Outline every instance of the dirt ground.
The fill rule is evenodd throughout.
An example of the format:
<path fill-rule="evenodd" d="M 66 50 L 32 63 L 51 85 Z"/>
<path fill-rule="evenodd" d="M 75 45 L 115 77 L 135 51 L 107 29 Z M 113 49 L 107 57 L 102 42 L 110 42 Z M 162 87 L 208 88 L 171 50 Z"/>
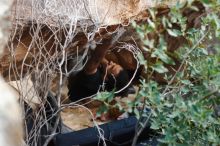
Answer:
<path fill-rule="evenodd" d="M 91 127 L 93 127 L 92 116 L 94 116 L 90 114 L 89 111 L 81 107 L 76 107 L 78 108 L 67 108 L 62 111 L 61 116 L 64 124 L 68 127 L 75 131 Z M 101 122 L 100 124 L 102 124 Z"/>
<path fill-rule="evenodd" d="M 95 126 L 94 125 L 93 118 L 95 118 L 95 114 L 100 106 L 102 105 L 96 101 L 86 106 L 85 108 L 81 107 L 69 107 L 64 109 L 61 113 L 61 117 L 64 125 L 75 131 L 91 127 Z M 110 109 L 109 113 L 106 114 L 112 113 L 111 114 L 110 118 L 106 118 L 106 120 L 100 120 L 100 118 L 97 119 L 96 117 L 95 121 L 100 125 L 110 121 L 115 120 L 122 114 L 118 109 Z M 131 94 L 127 97 L 122 98 L 118 97 L 117 96 L 115 100 L 120 103 L 121 106 L 126 109 L 127 108 L 125 103 L 129 101 L 133 101 L 135 97 L 135 94 Z M 134 88 L 137 90 L 137 87 Z"/>

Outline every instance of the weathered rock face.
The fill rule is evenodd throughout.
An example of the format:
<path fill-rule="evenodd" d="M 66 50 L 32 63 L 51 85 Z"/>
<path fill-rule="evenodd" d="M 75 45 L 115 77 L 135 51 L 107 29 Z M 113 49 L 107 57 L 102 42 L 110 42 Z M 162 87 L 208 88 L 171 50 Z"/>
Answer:
<path fill-rule="evenodd" d="M 60 25 L 60 21 L 62 21 L 62 24 L 74 24 L 78 21 L 86 21 L 87 25 L 92 23 L 93 24 L 101 26 L 107 25 L 120 24 L 128 21 L 128 19 L 137 19 L 137 15 L 140 15 L 143 19 L 144 15 L 143 11 L 150 7 L 155 7 L 165 5 L 171 6 L 175 5 L 177 1 L 180 2 L 184 2 L 187 0 L 168 0 L 164 1 L 140 0 L 77 0 L 77 2 L 70 0 L 17 0 L 18 6 L 17 4 L 18 9 L 16 9 L 16 13 L 15 17 L 24 21 L 20 22 L 30 21 L 34 21 L 40 23 L 58 27 Z"/>
<path fill-rule="evenodd" d="M 9 30 L 10 22 L 6 20 L 9 18 L 9 9 L 12 3 L 12 1 L 11 0 L 9 1 L 5 0 L 1 0 L 0 3 L 0 27 L 1 25 L 0 30 L 0 54 L 4 51 L 2 50 L 6 47 L 4 45 L 7 43 L 9 34 Z"/>
<path fill-rule="evenodd" d="M 44 66 L 46 61 L 50 67 L 56 64 L 53 63 L 58 61 L 58 58 L 62 58 L 62 53 L 64 50 L 67 58 L 66 63 L 69 71 L 76 64 L 75 60 L 76 56 L 85 56 L 89 53 L 85 50 L 92 48 L 92 42 L 90 36 L 97 34 L 99 30 L 93 29 L 93 27 L 88 27 L 88 32 L 83 32 L 86 30 L 81 27 L 76 27 L 75 32 L 70 36 L 67 35 L 70 31 L 64 29 L 54 28 L 48 26 L 49 20 L 47 19 L 41 22 L 41 15 L 38 15 L 41 11 L 37 11 L 31 19 L 34 19 L 38 20 L 39 22 L 34 21 L 34 24 L 28 25 L 22 28 L 22 31 L 17 30 L 17 34 L 13 40 L 11 47 L 12 52 L 5 52 L 4 56 L 1 60 L 0 70 L 5 78 L 8 80 L 9 78 L 9 70 L 10 72 L 11 80 L 15 80 L 23 77 L 31 72 L 37 65 L 39 70 L 42 68 L 38 66 Z M 148 16 L 146 11 L 142 13 L 142 8 L 145 8 L 157 5 L 146 0 L 141 0 L 117 1 L 113 0 L 111 4 L 109 0 L 98 2 L 104 5 L 97 5 L 97 12 L 106 11 L 105 6 L 114 6 L 114 8 L 118 8 L 114 11 L 109 8 L 107 18 L 112 20 L 110 21 L 119 23 L 119 17 L 115 20 L 116 13 L 122 14 L 122 10 L 126 15 L 125 20 L 134 16 L 136 20 L 140 18 L 140 23 L 146 23 L 145 20 Z M 114 45 L 109 53 L 108 52 L 107 58 L 112 60 L 121 65 L 126 69 L 133 70 L 136 68 L 136 61 L 132 53 L 124 49 L 118 52 L 117 46 L 121 46 L 121 43 L 119 43 Z M 138 36 L 133 28 L 129 25 L 125 27 L 126 32 L 119 41 L 124 43 L 137 44 L 137 47 L 141 49 L 142 44 L 141 43 Z M 176 38 L 166 35 L 166 39 L 168 43 L 168 50 L 173 51 L 186 41 L 182 38 Z M 202 13 L 200 11 L 191 13 L 185 10 L 184 14 L 188 19 L 189 27 L 199 24 L 196 20 L 196 16 L 200 15 Z M 50 1 L 52 2 L 45 3 L 44 8 L 42 5 L 42 9 L 49 11 L 54 15 L 63 9 L 61 8 L 55 9 L 51 9 L 48 5 L 54 5 L 54 7 L 58 7 L 58 3 L 63 1 L 59 0 L 57 3 Z M 160 9 L 161 14 L 157 15 L 163 15 L 170 11 L 168 7 L 163 7 L 163 9 Z M 78 19 L 81 20 L 87 16 L 83 12 L 79 12 L 83 15 Z M 25 19 L 23 20 L 30 20 L 26 16 L 22 14 L 18 16 Z M 11 63 L 15 65 L 11 66 L 16 66 L 16 70 L 10 67 Z M 33 5 L 29 2 L 27 5 L 27 9 Z M 63 15 L 71 13 L 63 10 Z M 82 21 L 77 25 L 83 24 L 87 22 Z M 159 75 L 155 75 L 155 79 L 160 78 Z M 49 16 L 44 18 L 55 18 L 57 17 L 52 17 Z M 95 12 L 91 10 L 91 16 Z M 104 12 L 102 13 L 98 13 L 101 17 Z M 92 30 L 91 34 L 88 33 L 90 29 Z M 88 3 L 88 7 L 93 6 Z M 144 55 L 148 59 L 149 55 Z M 92 3 L 96 1 L 88 1 Z M 70 41 L 69 37 L 73 37 Z M 67 3 L 63 3 L 66 5 L 68 4 L 68 0 Z M 74 17 L 76 12 L 73 12 Z M 105 20 L 106 24 L 109 21 Z M 35 18 L 38 16 L 39 20 Z M 56 23 L 56 20 L 52 21 Z M 170 5 L 173 3 L 171 1 Z M 67 45 L 65 47 L 66 41 Z M 80 57 L 77 59 L 80 60 Z M 18 10 L 19 12 L 22 10 Z"/>
<path fill-rule="evenodd" d="M 13 89 L 10 88 L 0 76 L 0 94 L 1 92 L 0 99 L 0 145 L 3 146 L 21 146 L 22 144 L 23 133 L 22 122 L 22 117 L 21 113 L 20 108 L 16 100 L 16 94 L 13 93 Z M 11 6 L 13 1 L 11 0 L 1 0 L 0 3 L 0 51 L 0 55 L 3 51 L 4 46 L 7 42 L 7 40 L 9 33 L 7 30 L 10 25 L 6 18 L 8 18 L 9 10 Z"/>
<path fill-rule="evenodd" d="M 112 24 L 109 22 L 120 23 L 121 17 L 114 17 L 120 14 L 126 16 L 123 21 L 129 18 L 139 19 L 138 23 L 146 23 L 146 19 L 149 15 L 145 10 L 142 14 L 142 10 L 156 5 L 156 4 L 146 0 L 135 0 L 121 1 L 111 0 L 97 1 L 93 0 L 89 1 L 85 7 L 88 7 L 90 11 L 85 13 L 85 9 L 79 9 L 79 12 L 71 11 L 74 7 L 64 10 L 63 6 L 72 5 L 79 7 L 67 0 L 66 3 L 62 3 L 62 0 L 46 2 L 33 0 L 32 3 L 27 0 L 18 0 L 19 6 L 26 9 L 16 9 L 16 17 L 22 19 L 21 23 L 24 21 L 29 22 L 28 20 L 33 20 L 33 22 L 28 24 L 24 23 L 23 24 L 18 23 L 18 29 L 16 29 L 15 34 L 10 43 L 10 47 L 6 49 L 0 62 L 0 71 L 4 78 L 9 81 L 18 80 L 29 74 L 46 72 L 55 76 L 59 69 L 58 65 L 64 57 L 65 58 L 63 62 L 62 69 L 64 76 L 68 76 L 67 72 L 76 66 L 75 71 L 82 69 L 83 59 L 89 54 L 88 50 L 94 48 L 99 39 L 106 33 L 99 35 L 100 29 L 96 29 L 95 23 L 88 23 L 87 29 L 85 29 L 83 24 L 87 24 L 88 13 L 95 18 L 96 12 L 100 15 L 100 21 L 103 14 L 106 14 L 106 19 L 103 18 L 103 24 Z M 125 27 L 126 31 L 117 44 L 112 47 L 106 56 L 109 59 L 121 65 L 124 69 L 135 70 L 137 66 L 137 62 L 132 53 L 128 51 L 128 48 L 121 49 L 122 43 L 127 44 L 126 43 L 134 45 L 142 51 L 146 59 L 150 59 L 148 54 L 141 48 L 142 45 L 140 40 L 134 29 L 129 25 Z M 69 17 L 62 23 L 60 27 L 57 27 L 58 23 L 55 19 L 50 23 L 49 18 L 56 18 L 57 14 L 62 10 L 63 12 L 60 16 L 71 15 L 74 17 L 79 13 L 80 14 L 77 20 L 82 20 L 73 28 L 66 27 L 64 24 L 68 21 Z M 183 37 L 176 38 L 166 35 L 166 39 L 168 43 L 168 50 L 173 51 L 178 48 L 181 44 L 185 43 Z M 188 18 L 189 28 L 197 24 L 196 17 L 202 13 L 200 11 L 191 13 L 191 11 L 185 11 L 184 14 Z M 168 7 L 162 7 L 159 11 L 161 16 L 166 14 L 170 11 Z M 158 74 L 155 74 L 154 78 L 160 82 L 164 82 L 162 76 Z M 95 2 L 99 2 L 99 5 L 96 5 L 97 10 L 95 9 L 91 9 Z M 33 8 L 33 11 L 29 11 L 35 3 L 40 9 Z M 55 78 L 56 82 L 49 86 L 54 86 L 59 79 Z M 175 67 L 170 67 L 170 72 L 172 73 Z M 107 11 L 107 5 L 109 11 L 105 13 L 103 12 Z M 112 20 L 108 22 L 107 18 Z M 94 21 L 98 23 L 98 19 Z M 108 29 L 112 29 L 110 25 Z M 53 91 L 57 91 L 55 87 Z M 62 7 L 59 7 L 61 2 Z M 54 6 L 54 10 L 53 8 L 49 6 Z M 114 7 L 115 11 L 111 8 Z M 53 25 L 54 22 L 57 25 Z M 152 37 L 156 37 L 153 34 Z M 44 17 L 45 19 L 41 21 Z"/>
<path fill-rule="evenodd" d="M 57 37 L 53 33 L 49 28 L 45 26 L 40 32 L 35 34 L 38 38 L 31 34 L 31 27 L 27 28 L 22 34 L 21 36 L 16 36 L 14 40 L 11 45 L 13 49 L 12 48 L 10 52 L 7 48 L 0 62 L 0 70 L 3 76 L 6 80 L 18 80 L 31 72 L 35 67 L 44 66 L 46 62 L 54 66 L 57 59 L 62 58 L 62 54 L 59 52 L 62 52 L 62 48 L 60 48 L 60 43 L 59 45 L 55 44 L 59 41 L 54 37 Z M 70 44 L 70 45 L 65 48 L 66 57 L 67 57 L 68 70 L 71 70 L 71 67 L 75 66 L 76 62 L 71 62 L 71 58 L 73 58 L 78 55 L 83 56 L 88 54 L 83 54 L 87 48 L 89 44 L 86 35 L 82 33 L 78 33 L 74 38 Z M 131 69 L 131 70 L 136 68 L 136 62 L 133 57 L 132 53 L 124 49 L 122 49 L 119 53 L 118 49 L 113 49 L 113 51 L 109 51 L 107 58 L 111 59 L 117 63 L 121 64 L 125 69 Z M 127 37 L 126 36 L 121 39 L 124 43 L 135 43 L 135 41 L 138 41 L 138 38 L 135 34 L 135 31 L 130 27 L 127 28 L 128 34 L 133 32 L 133 38 L 136 38 L 137 40 L 131 41 L 131 36 Z M 65 35 L 59 40 L 62 43 L 65 39 Z M 113 48 L 120 45 L 120 43 L 113 45 Z M 11 64 L 17 69 L 15 73 L 14 70 Z M 79 59 L 80 61 L 80 56 Z M 10 75 L 10 79 L 9 78 Z"/>
<path fill-rule="evenodd" d="M 0 104 L 0 145 L 5 146 L 21 146 L 22 144 L 23 135 L 22 118 L 21 111 L 19 105 L 18 105 L 15 92 L 13 92 L 13 89 L 9 87 L 7 83 L 1 79 L 0 80 L 0 94 L 1 92 L 0 99 L 1 97 Z"/>

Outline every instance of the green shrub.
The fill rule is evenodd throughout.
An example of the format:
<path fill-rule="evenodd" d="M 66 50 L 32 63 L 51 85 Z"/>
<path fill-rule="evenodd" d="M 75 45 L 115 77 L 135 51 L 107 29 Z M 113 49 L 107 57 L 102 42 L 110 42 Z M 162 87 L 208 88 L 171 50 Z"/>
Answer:
<path fill-rule="evenodd" d="M 191 0 L 188 0 L 188 3 L 183 5 L 179 4 L 171 8 L 168 14 L 163 16 L 157 16 L 158 10 L 154 9 L 149 10 L 151 16 L 146 23 L 138 24 L 134 22 L 133 25 L 140 37 L 144 45 L 142 46 L 147 55 L 139 54 L 139 60 L 141 64 L 145 66 L 145 75 L 141 81 L 140 90 L 134 103 L 129 106 L 136 107 L 141 104 L 141 98 L 145 97 L 143 107 L 151 109 L 151 113 L 140 112 L 139 114 L 135 108 L 133 109 L 138 117 L 150 116 L 151 128 L 156 130 L 160 134 L 165 136 L 159 140 L 161 143 L 167 145 L 193 145 L 197 146 L 216 145 L 220 145 L 220 117 L 215 114 L 215 109 L 220 103 L 220 20 L 219 16 L 220 4 L 220 0 L 203 0 L 195 2 Z M 184 43 L 173 50 L 169 51 L 168 44 L 167 33 L 175 42 L 176 38 L 184 39 Z M 160 74 L 167 84 L 162 84 L 156 81 L 154 77 L 155 74 Z M 194 18 L 195 25 L 189 25 L 190 21 L 189 15 L 194 13 L 202 14 Z M 157 37 L 151 38 L 149 36 L 152 32 Z M 191 13 L 184 15 L 186 10 Z M 204 7 L 202 11 L 198 5 Z M 142 122 L 138 125 L 144 125 Z M 174 70 L 172 74 L 170 70 Z"/>

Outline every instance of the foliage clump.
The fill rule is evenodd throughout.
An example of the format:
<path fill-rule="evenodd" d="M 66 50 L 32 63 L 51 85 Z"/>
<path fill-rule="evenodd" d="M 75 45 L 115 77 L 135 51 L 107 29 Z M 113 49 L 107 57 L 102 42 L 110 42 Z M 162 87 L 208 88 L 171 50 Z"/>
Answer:
<path fill-rule="evenodd" d="M 139 61 L 145 68 L 145 75 L 141 81 L 140 90 L 135 101 L 131 106 L 136 107 L 141 104 L 142 97 L 144 99 L 144 103 L 143 107 L 151 110 L 151 113 L 140 112 L 136 112 L 138 117 L 150 117 L 151 128 L 156 130 L 163 137 L 159 140 L 161 144 L 170 145 L 220 145 L 220 115 L 218 115 L 220 102 L 220 19 L 219 15 L 220 1 L 216 0 L 206 1 L 207 0 L 197 1 L 193 1 L 189 0 L 183 4 L 177 3 L 175 7 L 170 8 L 170 11 L 164 16 L 158 16 L 158 9 L 149 9 L 150 17 L 145 24 L 132 23 L 142 41 L 145 54 L 139 54 Z M 169 47 L 170 40 L 174 45 L 176 40 L 181 40 L 183 43 L 175 48 Z M 162 84 L 154 78 L 155 74 L 159 74 L 165 84 Z M 190 24 L 191 19 L 189 15 L 193 16 L 195 14 L 200 14 L 193 18 L 193 24 Z M 144 123 L 139 123 L 140 127 L 137 131 L 142 129 L 141 126 Z"/>

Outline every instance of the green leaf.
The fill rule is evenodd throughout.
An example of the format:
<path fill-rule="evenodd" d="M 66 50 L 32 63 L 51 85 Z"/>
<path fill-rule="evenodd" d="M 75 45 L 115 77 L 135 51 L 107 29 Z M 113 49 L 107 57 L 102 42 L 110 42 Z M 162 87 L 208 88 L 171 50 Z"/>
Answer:
<path fill-rule="evenodd" d="M 159 122 L 153 121 L 151 124 L 150 128 L 156 130 L 160 129 L 160 125 L 157 123 Z"/>
<path fill-rule="evenodd" d="M 151 8 L 148 9 L 153 20 L 157 19 L 156 18 L 155 14 L 155 10 Z"/>
<path fill-rule="evenodd" d="M 134 110 L 135 115 L 137 118 L 138 120 L 140 117 L 140 113 L 138 109 L 136 107 Z"/>
<path fill-rule="evenodd" d="M 98 117 L 100 117 L 102 114 L 107 112 L 108 110 L 108 108 L 105 104 L 103 105 L 97 110 L 96 115 Z"/>
<path fill-rule="evenodd" d="M 174 29 L 170 30 L 172 29 L 167 29 L 167 31 L 169 34 L 170 35 L 174 37 L 177 37 L 182 35 L 181 31 L 177 30 L 178 29 Z"/>
<path fill-rule="evenodd" d="M 95 98 L 96 100 L 103 101 L 111 102 L 113 99 L 115 95 L 114 94 L 114 90 L 111 92 L 98 92 L 96 97 Z"/>
<path fill-rule="evenodd" d="M 191 85 L 191 82 L 188 80 L 181 80 L 182 83 L 186 85 Z"/>
<path fill-rule="evenodd" d="M 159 73 L 163 73 L 168 72 L 168 69 L 165 67 L 164 67 L 163 63 L 158 61 L 157 63 L 152 66 L 153 70 L 154 70 Z"/>
<path fill-rule="evenodd" d="M 156 26 L 154 22 L 152 21 L 150 21 L 152 20 L 148 18 L 147 20 L 150 27 L 154 29 L 156 29 Z"/>
<path fill-rule="evenodd" d="M 144 57 L 142 53 L 138 53 L 137 55 L 139 62 L 141 65 L 145 65 L 146 66 L 147 65 L 147 61 Z"/>
<path fill-rule="evenodd" d="M 164 51 L 160 49 L 156 49 L 151 55 L 151 57 L 157 57 L 162 61 L 168 64 L 176 65 L 175 64 L 175 63 Z"/>
<path fill-rule="evenodd" d="M 143 41 L 144 45 L 148 46 L 150 48 L 154 48 L 154 40 L 153 39 L 151 40 L 147 39 Z M 148 50 L 147 50 L 145 51 L 150 51 Z"/>

